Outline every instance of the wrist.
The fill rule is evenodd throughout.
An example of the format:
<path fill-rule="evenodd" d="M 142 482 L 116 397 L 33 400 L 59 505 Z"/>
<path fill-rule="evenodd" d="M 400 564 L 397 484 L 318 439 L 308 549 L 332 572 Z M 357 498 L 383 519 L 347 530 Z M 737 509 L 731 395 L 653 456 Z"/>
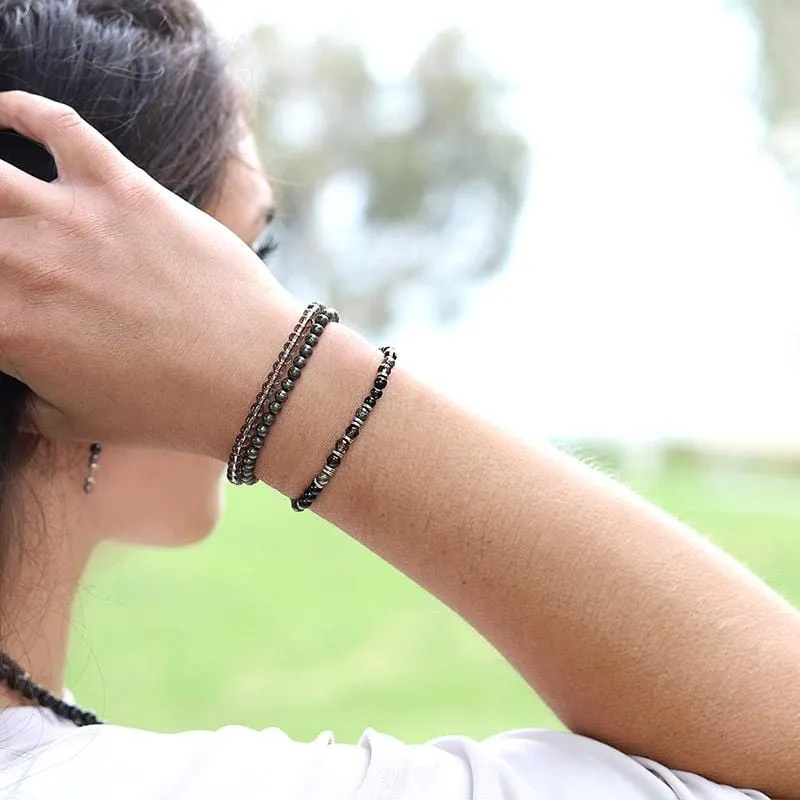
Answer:
<path fill-rule="evenodd" d="M 239 321 L 228 328 L 225 335 L 217 338 L 213 344 L 213 354 L 208 358 L 206 367 L 197 379 L 200 387 L 193 415 L 196 424 L 186 433 L 191 439 L 186 449 L 211 456 L 226 463 L 234 441 L 289 332 L 302 312 L 303 305 L 287 293 L 282 292 L 270 297 L 237 315 Z"/>
<path fill-rule="evenodd" d="M 330 324 L 326 330 L 272 429 L 259 456 L 256 473 L 259 479 L 289 497 L 302 491 L 323 462 L 370 385 L 382 354 L 360 335 L 340 324 Z M 234 441 L 276 359 L 305 306 L 286 293 L 279 297 L 248 311 L 248 335 L 226 335 L 228 353 L 220 352 L 212 361 L 219 366 L 202 377 L 202 412 L 190 414 L 199 422 L 188 434 L 196 438 L 187 448 L 227 462 Z"/>
<path fill-rule="evenodd" d="M 375 368 L 382 357 L 381 353 L 357 333 L 340 324 L 331 324 L 316 346 L 314 354 L 270 434 L 258 463 L 257 478 L 290 497 L 298 496 L 319 470 L 370 386 Z"/>

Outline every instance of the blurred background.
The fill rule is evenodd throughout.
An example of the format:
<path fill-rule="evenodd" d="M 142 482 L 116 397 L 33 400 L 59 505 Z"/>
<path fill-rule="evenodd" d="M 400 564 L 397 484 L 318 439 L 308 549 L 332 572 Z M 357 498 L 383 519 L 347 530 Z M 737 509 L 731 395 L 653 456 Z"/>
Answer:
<path fill-rule="evenodd" d="M 547 437 L 638 490 L 728 549 L 794 602 L 800 602 L 800 137 L 800 5 L 791 0 L 539 1 L 466 4 L 448 0 L 408 0 L 401 7 L 362 0 L 298 0 L 265 8 L 248 0 L 200 0 L 228 41 L 242 81 L 250 89 L 261 154 L 280 195 L 279 251 L 270 267 L 302 298 L 322 297 L 376 341 L 396 344 L 404 367 L 524 438 Z M 108 550 L 99 558 L 79 600 L 69 683 L 82 702 L 116 722 L 172 730 L 235 723 L 282 727 L 298 739 L 332 728 L 341 741 L 353 741 L 370 725 L 414 742 L 452 731 L 482 737 L 507 728 L 557 724 L 541 703 L 495 652 L 451 612 L 345 536 L 311 515 L 293 516 L 285 500 L 262 488 L 229 492 L 228 518 L 210 541 L 184 552 Z M 497 372 L 508 379 L 502 396 L 486 389 L 486 375 Z"/>

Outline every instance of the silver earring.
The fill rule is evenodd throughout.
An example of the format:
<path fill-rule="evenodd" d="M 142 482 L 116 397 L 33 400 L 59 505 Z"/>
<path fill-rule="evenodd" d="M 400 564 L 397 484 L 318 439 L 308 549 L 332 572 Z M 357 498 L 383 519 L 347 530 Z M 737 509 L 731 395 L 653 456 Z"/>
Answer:
<path fill-rule="evenodd" d="M 90 445 L 90 452 L 87 475 L 84 481 L 83 488 L 86 495 L 90 494 L 94 491 L 96 483 L 96 474 L 99 464 L 99 458 L 102 451 L 102 444 L 95 442 Z"/>

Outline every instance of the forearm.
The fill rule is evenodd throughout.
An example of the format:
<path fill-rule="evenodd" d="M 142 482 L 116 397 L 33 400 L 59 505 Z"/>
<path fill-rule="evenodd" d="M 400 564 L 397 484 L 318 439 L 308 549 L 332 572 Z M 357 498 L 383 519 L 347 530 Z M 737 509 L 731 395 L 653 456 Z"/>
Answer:
<path fill-rule="evenodd" d="M 545 445 L 533 448 L 477 419 L 396 369 L 388 390 L 314 509 L 418 582 L 466 618 L 508 658 L 572 729 L 607 741 L 623 749 L 726 782 L 790 795 L 800 784 L 800 637 L 800 616 L 787 604 L 737 564 L 670 517 L 597 472 Z M 316 472 L 371 383 L 380 355 L 354 334 L 338 326 L 327 333 L 265 450 L 260 477 L 288 495 L 298 495 Z M 486 403 L 502 402 L 487 389 Z"/>

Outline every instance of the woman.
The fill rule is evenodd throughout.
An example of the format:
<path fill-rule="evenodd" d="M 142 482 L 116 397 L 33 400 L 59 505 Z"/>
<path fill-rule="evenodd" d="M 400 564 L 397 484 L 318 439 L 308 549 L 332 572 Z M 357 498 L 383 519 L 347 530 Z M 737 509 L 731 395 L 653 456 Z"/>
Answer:
<path fill-rule="evenodd" d="M 278 382 L 252 416 L 247 412 L 304 308 L 279 288 L 248 246 L 272 214 L 270 196 L 218 47 L 193 6 L 182 0 L 6 0 L 0 3 L 2 89 L 28 89 L 0 93 L 0 127 L 25 136 L 4 139 L 0 175 L 0 369 L 8 375 L 2 386 L 2 569 L 0 798 L 215 798 L 221 795 L 300 800 L 528 800 L 691 798 L 695 800 L 800 796 L 800 615 L 749 573 L 685 527 L 607 478 L 546 446 L 529 448 L 437 396 L 340 323 L 331 310 L 315 306 Z M 207 534 L 217 514 L 217 480 L 233 448 L 232 477 L 239 482 L 264 481 L 327 518 L 442 599 L 491 640 L 575 733 L 517 730 L 480 743 L 454 736 L 416 747 L 368 730 L 358 746 L 335 744 L 324 734 L 311 744 L 294 743 L 276 729 L 159 734 L 100 724 L 61 695 L 68 605 L 89 553 L 105 537 L 173 544 Z M 485 390 L 487 402 L 500 402 L 516 376 L 499 374 Z M 53 167 L 28 140 L 40 142 L 53 155 Z M 524 343 L 498 343 L 517 350 L 524 369 Z"/>

